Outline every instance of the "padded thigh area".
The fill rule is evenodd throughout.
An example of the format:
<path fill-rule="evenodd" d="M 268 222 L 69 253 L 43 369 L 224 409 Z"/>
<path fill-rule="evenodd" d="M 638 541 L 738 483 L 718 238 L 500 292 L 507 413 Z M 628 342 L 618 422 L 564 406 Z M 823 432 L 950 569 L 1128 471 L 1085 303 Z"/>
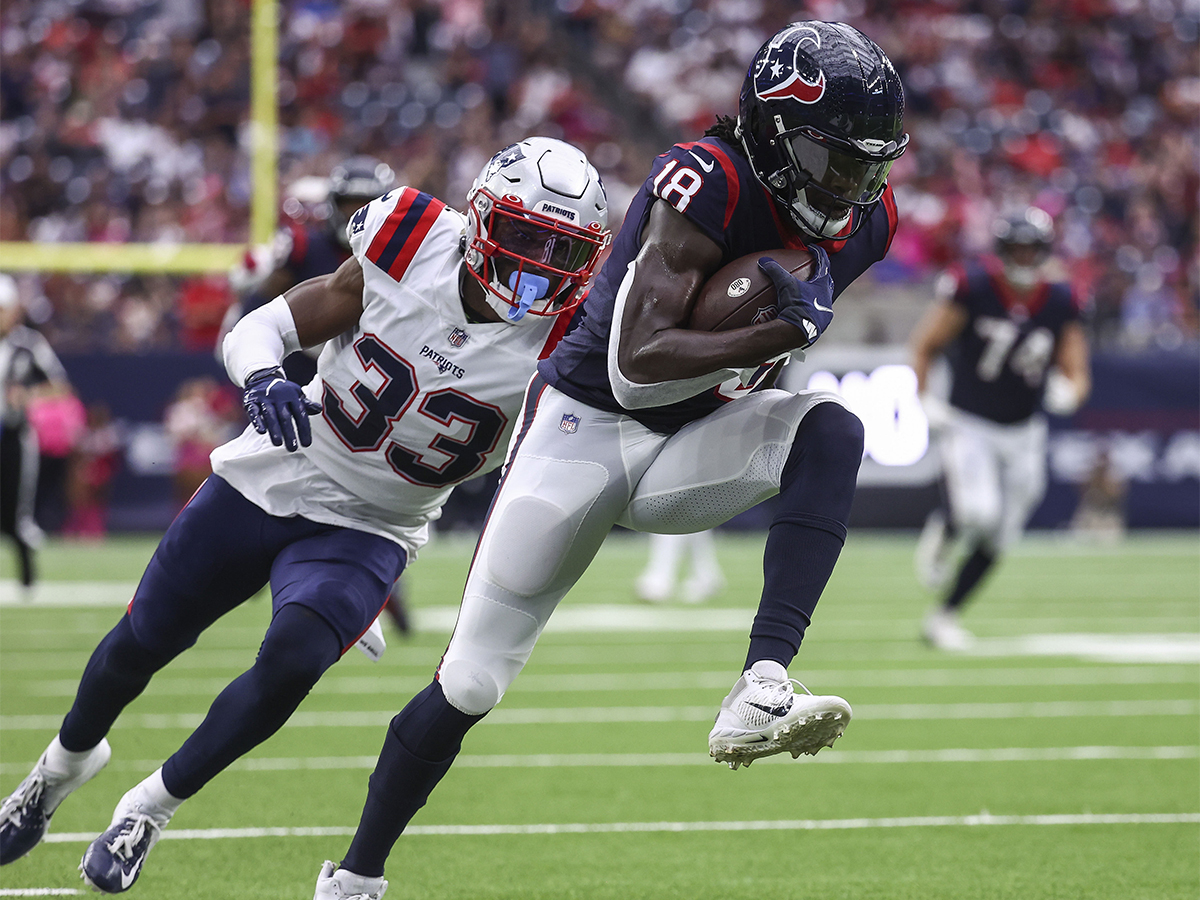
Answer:
<path fill-rule="evenodd" d="M 487 539 L 480 548 L 485 577 L 503 590 L 519 596 L 530 597 L 550 589 L 561 568 L 570 568 L 569 551 L 588 515 L 609 482 L 608 471 L 597 462 L 582 460 L 559 460 L 533 457 L 520 459 L 510 472 L 489 521 Z"/>
<path fill-rule="evenodd" d="M 817 391 L 794 394 L 770 389 L 734 400 L 718 411 L 683 428 L 668 441 L 638 483 L 620 524 L 637 530 L 661 533 L 690 533 L 714 527 L 778 493 L 780 478 L 801 420 L 813 407 L 824 402 L 842 402 L 836 394 Z"/>

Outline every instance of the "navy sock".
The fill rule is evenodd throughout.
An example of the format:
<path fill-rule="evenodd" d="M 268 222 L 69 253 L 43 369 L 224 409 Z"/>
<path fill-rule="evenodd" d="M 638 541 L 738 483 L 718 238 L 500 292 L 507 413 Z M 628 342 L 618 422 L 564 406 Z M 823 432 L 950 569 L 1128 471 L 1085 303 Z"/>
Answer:
<path fill-rule="evenodd" d="M 857 417 L 839 404 L 828 402 L 814 407 L 802 420 L 782 474 L 779 509 L 769 530 L 764 556 L 764 590 L 752 628 L 745 668 L 762 659 L 776 660 L 786 667 L 797 653 L 812 614 L 837 561 L 847 533 L 847 525 L 863 450 L 863 425 Z"/>
<path fill-rule="evenodd" d="M 411 701 L 391 722 L 375 769 L 370 777 L 368 794 L 359 826 L 340 867 L 366 877 L 382 877 L 386 860 L 394 844 L 410 820 L 425 803 L 430 793 L 450 768 L 467 731 L 484 717 L 467 715 L 451 706 L 445 698 L 439 683 L 434 681 Z"/>
<path fill-rule="evenodd" d="M 139 643 L 133 632 L 129 616 L 124 614 L 120 621 L 101 641 L 91 656 L 82 676 L 75 700 L 60 729 L 59 737 L 64 749 L 75 752 L 90 750 L 104 738 L 123 709 L 143 691 L 154 674 L 174 657 L 174 653 L 155 652 Z"/>
<path fill-rule="evenodd" d="M 297 604 L 285 604 L 272 619 L 253 667 L 238 677 L 217 696 L 203 722 L 164 764 L 162 776 L 167 790 L 175 797 L 186 800 L 226 767 L 275 733 L 284 724 L 329 666 L 340 658 L 342 647 L 337 633 L 317 613 Z"/>
<path fill-rule="evenodd" d="M 996 560 L 996 553 L 982 544 L 977 544 L 972 552 L 964 561 L 959 570 L 956 581 L 944 603 L 945 609 L 956 610 L 963 606 L 968 596 L 972 593 L 992 567 Z"/>

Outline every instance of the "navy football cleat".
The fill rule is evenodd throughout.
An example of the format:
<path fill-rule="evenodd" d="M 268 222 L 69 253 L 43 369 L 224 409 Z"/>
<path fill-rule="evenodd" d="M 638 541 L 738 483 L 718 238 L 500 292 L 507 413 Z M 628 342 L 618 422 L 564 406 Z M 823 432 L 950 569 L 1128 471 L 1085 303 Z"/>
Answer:
<path fill-rule="evenodd" d="M 47 764 L 47 752 L 43 754 L 31 772 L 11 795 L 0 804 L 0 865 L 6 865 L 26 855 L 43 839 L 48 829 L 51 817 L 66 796 L 89 780 L 105 766 L 111 757 L 111 749 L 107 741 L 102 739 L 74 774 L 55 773 Z"/>
<path fill-rule="evenodd" d="M 144 799 L 140 784 L 125 794 L 118 804 L 110 827 L 90 844 L 79 867 L 84 882 L 97 891 L 114 894 L 126 891 L 135 883 L 150 851 L 159 839 L 171 816 Z"/>

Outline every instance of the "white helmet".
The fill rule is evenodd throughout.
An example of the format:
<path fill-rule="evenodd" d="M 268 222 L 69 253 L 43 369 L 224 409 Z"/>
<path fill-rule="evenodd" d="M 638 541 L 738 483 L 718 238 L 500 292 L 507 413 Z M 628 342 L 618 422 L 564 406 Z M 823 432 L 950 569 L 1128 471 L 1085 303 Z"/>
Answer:
<path fill-rule="evenodd" d="M 607 226 L 607 198 L 598 173 L 579 149 L 553 138 L 533 137 L 508 146 L 490 159 L 468 193 L 468 222 L 465 258 L 470 272 L 485 289 L 487 303 L 509 323 L 519 322 L 526 314 L 554 316 L 577 305 L 585 296 L 599 258 L 612 238 Z"/>

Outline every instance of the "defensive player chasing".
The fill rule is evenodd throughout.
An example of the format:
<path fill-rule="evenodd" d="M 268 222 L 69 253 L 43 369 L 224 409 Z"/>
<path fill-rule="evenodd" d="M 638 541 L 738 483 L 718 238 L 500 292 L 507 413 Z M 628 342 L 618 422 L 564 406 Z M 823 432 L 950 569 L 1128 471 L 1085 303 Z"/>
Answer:
<path fill-rule="evenodd" d="M 932 430 L 938 433 L 948 511 L 933 511 L 918 543 L 916 563 L 920 580 L 932 590 L 947 585 L 955 549 L 960 544 L 963 557 L 943 602 L 924 619 L 923 635 L 935 648 L 964 650 L 974 637 L 959 622 L 960 609 L 1004 550 L 1019 537 L 1029 517 L 1044 494 L 1047 427 L 1040 408 L 1059 415 L 1073 414 L 1090 392 L 1089 350 L 1070 285 L 1049 280 L 1046 266 L 1054 240 L 1052 220 L 1044 210 L 1031 207 L 995 223 L 996 256 L 973 260 L 939 280 L 938 299 L 913 334 L 913 365 Z M 931 364 L 944 352 L 951 364 L 949 404 L 927 391 Z"/>
<path fill-rule="evenodd" d="M 861 33 L 843 23 L 803 22 L 785 27 L 758 51 L 742 88 L 738 120 L 722 119 L 701 141 L 676 145 L 658 158 L 625 217 L 610 257 L 568 335 L 539 367 L 527 393 L 525 413 L 472 565 L 456 628 L 434 681 L 392 721 L 369 790 L 361 822 L 341 867 L 327 861 L 317 882 L 317 899 L 382 897 L 384 862 L 400 833 L 450 767 L 468 729 L 497 703 L 529 657 L 540 631 L 617 522 L 640 531 L 685 532 L 708 529 L 778 492 L 781 501 L 766 543 L 762 594 L 743 671 L 722 704 L 708 743 L 712 757 L 736 767 L 775 752 L 814 753 L 840 735 L 851 713 L 844 699 L 795 695 L 787 671 L 842 547 L 863 448 L 863 426 L 833 393 L 789 393 L 765 387 L 772 361 L 810 345 L 831 322 L 833 298 L 888 250 L 897 221 L 886 175 L 905 147 L 902 85 L 885 53 Z M 724 263 L 745 255 L 808 245 L 819 262 L 810 281 L 800 282 L 774 262 L 761 263 L 778 285 L 778 319 L 719 334 L 683 329 L 702 284 Z"/>
<path fill-rule="evenodd" d="M 39 843 L 58 804 L 103 767 L 111 754 L 105 736 L 122 709 L 142 692 L 154 673 L 189 646 L 216 619 L 271 584 L 273 615 L 254 665 L 218 695 L 204 721 L 164 765 L 122 797 L 108 829 L 88 846 L 81 867 L 87 883 L 110 894 L 129 889 L 173 813 L 211 778 L 280 728 L 326 669 L 359 640 L 382 609 L 393 581 L 427 539 L 428 529 L 455 484 L 499 464 L 534 366 L 567 324 L 557 314 L 581 301 L 608 238 L 606 196 L 597 173 L 580 151 L 557 140 L 532 138 L 509 147 L 491 159 L 469 192 L 466 216 L 414 188 L 394 189 L 356 212 L 349 225 L 353 256 L 331 275 L 307 281 L 240 320 L 224 342 L 228 373 L 244 390 L 252 427 L 213 453 L 214 473 L 174 521 L 157 549 L 126 613 L 94 652 L 62 727 L 33 770 L 0 809 L 0 850 L 4 864 L 21 857 Z M 279 365 L 288 352 L 325 341 L 316 379 L 304 390 L 284 378 Z"/>

